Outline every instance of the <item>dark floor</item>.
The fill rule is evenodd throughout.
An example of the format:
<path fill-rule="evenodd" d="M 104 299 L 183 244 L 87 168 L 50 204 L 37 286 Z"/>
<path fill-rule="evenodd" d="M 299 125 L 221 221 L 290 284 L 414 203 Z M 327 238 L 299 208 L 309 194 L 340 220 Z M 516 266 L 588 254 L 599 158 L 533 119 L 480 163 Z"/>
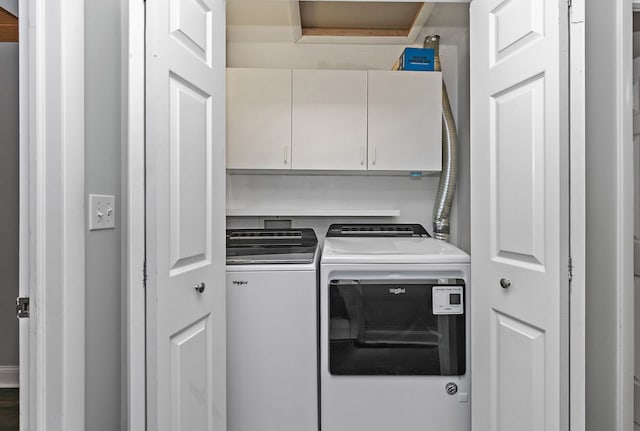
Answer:
<path fill-rule="evenodd" d="M 19 427 L 19 397 L 17 388 L 11 388 L 9 389 L 0 389 L 0 431 L 18 431 Z"/>

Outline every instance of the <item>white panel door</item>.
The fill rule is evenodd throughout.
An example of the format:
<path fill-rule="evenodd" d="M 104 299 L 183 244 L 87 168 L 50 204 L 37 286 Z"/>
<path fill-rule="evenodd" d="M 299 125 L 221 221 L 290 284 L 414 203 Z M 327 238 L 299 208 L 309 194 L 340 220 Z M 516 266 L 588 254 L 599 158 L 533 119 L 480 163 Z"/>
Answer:
<path fill-rule="evenodd" d="M 568 294 L 569 290 L 568 267 L 568 31 L 567 2 L 555 0 L 474 0 L 470 5 L 471 49 L 471 219 L 472 288 L 471 303 L 472 377 L 472 422 L 474 431 L 551 431 L 568 429 Z"/>
<path fill-rule="evenodd" d="M 384 71 L 368 71 L 368 170 L 415 171 L 440 171 L 442 167 L 442 72 Z"/>
<path fill-rule="evenodd" d="M 298 169 L 341 170 L 365 170 L 367 166 L 366 159 L 367 131 L 367 71 L 299 70 L 293 70 L 292 154 L 292 168 Z"/>
<path fill-rule="evenodd" d="M 226 430 L 226 412 L 225 218 L 225 0 L 155 0 L 146 4 L 146 64 L 147 246 L 147 404 L 148 426 L 150 430 Z"/>
<path fill-rule="evenodd" d="M 292 71 L 288 69 L 260 69 L 228 68 L 227 73 L 227 169 L 291 169 L 291 99 Z"/>

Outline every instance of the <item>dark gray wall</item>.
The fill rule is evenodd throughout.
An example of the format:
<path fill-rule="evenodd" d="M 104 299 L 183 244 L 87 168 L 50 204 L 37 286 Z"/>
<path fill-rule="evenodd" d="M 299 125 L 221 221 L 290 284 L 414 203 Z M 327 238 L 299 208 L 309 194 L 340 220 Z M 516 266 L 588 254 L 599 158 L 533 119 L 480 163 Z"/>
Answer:
<path fill-rule="evenodd" d="M 18 16 L 18 0 L 0 0 L 0 7 L 4 8 L 6 10 L 16 16 Z"/>
<path fill-rule="evenodd" d="M 120 1 L 86 0 L 85 5 L 85 61 L 86 193 L 116 195 L 116 229 L 87 232 L 86 239 L 86 431 L 112 431 L 121 429 L 121 356 L 122 350 L 121 327 L 121 243 L 120 239 L 122 222 L 120 194 L 121 186 L 121 49 L 121 30 Z"/>
<path fill-rule="evenodd" d="M 2 42 L 0 46 L 0 365 L 15 365 L 19 364 L 18 349 L 18 324 L 15 314 L 15 301 L 18 294 L 18 272 L 19 184 L 19 114 L 18 43 Z"/>

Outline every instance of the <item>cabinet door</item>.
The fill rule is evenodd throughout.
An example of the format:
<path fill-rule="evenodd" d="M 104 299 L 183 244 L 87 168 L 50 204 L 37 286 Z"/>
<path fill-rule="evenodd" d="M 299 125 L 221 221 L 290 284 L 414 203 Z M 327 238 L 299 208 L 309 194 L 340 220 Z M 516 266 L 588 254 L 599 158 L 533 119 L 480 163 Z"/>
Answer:
<path fill-rule="evenodd" d="M 293 70 L 293 94 L 292 161 L 294 169 L 347 170 L 366 170 L 367 120 L 367 75 L 365 71 L 295 70 Z"/>
<path fill-rule="evenodd" d="M 442 163 L 441 156 L 442 78 L 440 72 L 380 71 L 368 71 L 368 170 L 437 171 L 441 170 Z"/>
<path fill-rule="evenodd" d="M 227 72 L 227 169 L 290 169 L 291 165 L 291 70 L 271 69 L 257 69 L 229 68 Z"/>

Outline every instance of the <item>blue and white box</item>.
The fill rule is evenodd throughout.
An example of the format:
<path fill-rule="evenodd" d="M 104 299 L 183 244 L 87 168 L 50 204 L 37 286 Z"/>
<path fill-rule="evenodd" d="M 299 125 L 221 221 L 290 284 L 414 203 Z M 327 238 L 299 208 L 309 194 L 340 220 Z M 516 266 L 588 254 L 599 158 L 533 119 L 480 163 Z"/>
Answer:
<path fill-rule="evenodd" d="M 405 48 L 399 59 L 397 71 L 398 70 L 427 71 L 434 71 L 434 49 L 430 48 Z"/>

